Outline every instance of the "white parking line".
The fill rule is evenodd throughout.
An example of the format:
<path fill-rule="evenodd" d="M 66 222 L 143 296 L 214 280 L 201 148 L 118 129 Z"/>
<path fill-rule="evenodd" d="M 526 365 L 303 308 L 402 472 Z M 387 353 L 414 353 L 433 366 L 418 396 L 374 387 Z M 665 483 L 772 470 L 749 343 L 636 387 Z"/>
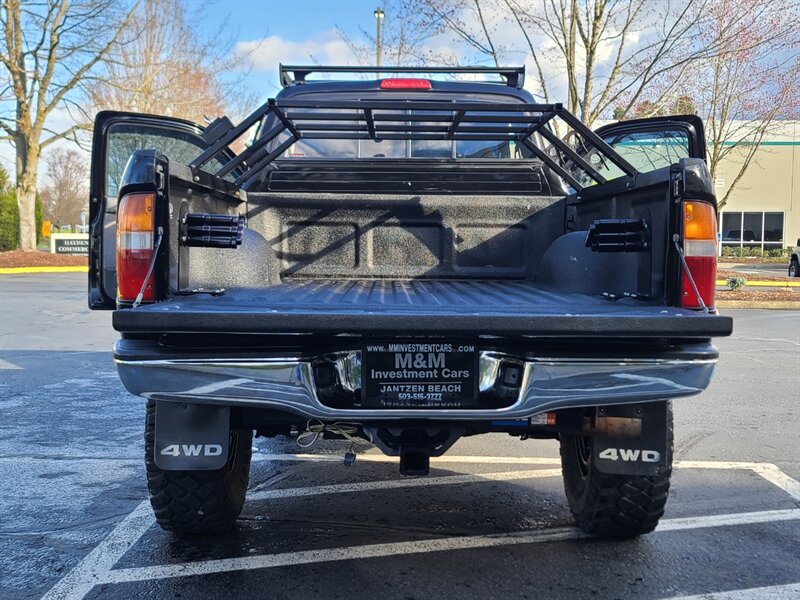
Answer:
<path fill-rule="evenodd" d="M 247 495 L 247 499 L 256 501 L 279 498 L 296 497 L 379 490 L 463 484 L 497 481 L 508 481 L 561 476 L 561 469 L 541 469 L 537 470 L 526 470 L 469 475 L 459 475 L 391 480 L 374 481 L 298 488 L 293 488 L 259 491 Z"/>
<path fill-rule="evenodd" d="M 98 576 L 102 583 L 123 583 L 228 572 L 302 565 L 307 564 L 447 551 L 477 549 L 502 546 L 581 539 L 587 536 L 574 528 L 558 528 L 559 529 L 525 531 L 490 535 L 460 537 L 315 550 L 184 563 L 113 570 Z M 800 508 L 780 511 L 769 511 L 666 520 L 658 527 L 657 532 L 676 531 L 783 521 L 800 519 Z"/>
<path fill-rule="evenodd" d="M 560 458 L 522 457 L 492 456 L 471 456 L 445 455 L 438 457 L 431 457 L 430 463 L 499 464 L 553 465 L 560 465 Z M 342 454 L 254 454 L 252 458 L 256 461 L 317 462 L 343 462 Z M 380 454 L 358 454 L 356 462 L 368 462 L 395 463 L 399 462 L 399 457 Z"/>
<path fill-rule="evenodd" d="M 279 554 L 174 565 L 113 570 L 113 566 L 129 551 L 155 522 L 149 503 L 146 499 L 124 519 L 71 571 L 43 596 L 43 600 L 80 600 L 97 584 L 141 580 L 153 577 L 150 572 L 163 573 L 158 578 L 192 575 L 186 569 L 210 568 L 224 566 L 226 570 L 266 568 L 304 562 L 282 563 L 292 556 L 308 557 L 305 562 L 329 560 L 344 560 L 365 556 L 382 556 L 486 547 L 501 545 L 542 542 L 585 537 L 576 529 L 568 528 L 457 538 Z M 504 481 L 559 476 L 561 469 L 542 469 L 408 479 L 258 491 L 248 495 L 248 500 L 259 500 L 410 487 L 478 483 L 488 481 Z M 663 520 L 657 531 L 674 531 L 707 527 L 729 526 L 800 519 L 800 509 Z M 800 483 L 784 474 L 777 466 L 767 463 L 700 461 L 676 461 L 675 468 L 710 469 L 733 469 L 752 470 L 796 499 L 800 499 Z M 527 457 L 444 456 L 432 459 L 432 462 L 549 465 L 559 464 L 559 459 Z M 338 455 L 290 454 L 257 455 L 261 460 L 337 462 L 342 459 Z M 370 462 L 396 462 L 398 458 L 371 454 L 361 454 L 359 460 Z M 385 554 L 368 554 L 377 551 Z M 238 564 L 255 565 L 242 567 Z M 128 575 L 135 579 L 124 579 Z"/>
<path fill-rule="evenodd" d="M 800 583 L 795 584 L 781 585 L 753 588 L 723 592 L 717 592 L 697 595 L 674 597 L 667 600 L 780 600 L 797 599 L 800 595 Z"/>
<path fill-rule="evenodd" d="M 712 461 L 675 461 L 673 467 L 679 469 L 750 470 L 756 473 L 800 502 L 800 482 L 786 475 L 776 465 L 768 463 Z M 431 458 L 431 463 L 498 464 L 553 465 L 560 465 L 560 458 L 522 457 L 492 456 L 468 456 L 446 455 Z M 342 458 L 339 454 L 257 454 L 253 456 L 256 461 L 317 462 L 341 462 Z M 394 463 L 399 461 L 399 457 L 392 457 L 379 454 L 359 454 L 356 461 L 367 462 Z"/>
<path fill-rule="evenodd" d="M 752 470 L 774 485 L 785 491 L 797 501 L 800 502 L 800 482 L 788 476 L 774 464 L 764 463 L 757 466 Z"/>
<path fill-rule="evenodd" d="M 155 522 L 149 500 L 144 500 L 111 531 L 109 535 L 104 539 L 71 571 L 45 594 L 41 600 L 64 600 L 81 599 L 97 584 L 101 582 L 100 576 L 110 571 L 113 567 Z"/>
<path fill-rule="evenodd" d="M 21 370 L 21 367 L 8 361 L 4 359 L 0 358 L 0 370 Z"/>
<path fill-rule="evenodd" d="M 690 461 L 675 461 L 674 468 L 712 469 L 732 469 L 751 470 L 766 480 L 787 493 L 796 501 L 800 501 L 800 482 L 786 475 L 780 468 L 773 464 L 769 463 L 739 462 Z"/>

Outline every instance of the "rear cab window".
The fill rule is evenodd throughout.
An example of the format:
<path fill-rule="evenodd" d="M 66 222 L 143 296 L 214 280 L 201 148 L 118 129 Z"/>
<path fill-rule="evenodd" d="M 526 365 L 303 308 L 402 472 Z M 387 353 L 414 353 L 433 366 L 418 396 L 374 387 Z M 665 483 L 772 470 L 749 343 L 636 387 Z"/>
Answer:
<path fill-rule="evenodd" d="M 648 131 L 635 131 L 603 136 L 604 141 L 641 173 L 652 171 L 678 163 L 683 158 L 691 157 L 689 133 L 684 129 L 679 128 Z M 590 163 L 602 176 L 609 180 L 626 175 L 616 164 L 603 159 L 599 153 L 595 152 L 590 155 Z"/>
<path fill-rule="evenodd" d="M 305 138 L 294 143 L 284 153 L 280 160 L 297 161 L 312 159 L 378 159 L 510 159 L 521 158 L 520 150 L 513 141 L 495 140 L 379 139 L 342 139 L 331 133 L 331 139 L 311 139 Z M 447 109 L 447 104 L 454 101 L 465 102 L 471 101 L 521 103 L 525 100 L 516 96 L 505 94 L 471 94 L 465 98 L 463 94 L 444 92 L 428 92 L 421 94 L 403 94 L 400 99 L 395 92 L 372 92 L 368 95 L 349 92 L 310 93 L 291 95 L 292 99 L 313 100 L 408 99 L 442 102 L 442 110 L 428 111 L 402 111 L 409 119 L 400 121 L 381 121 L 382 126 L 405 128 L 409 125 L 434 128 L 443 127 L 443 123 L 452 121 L 454 112 Z M 342 116 L 342 123 L 353 123 L 346 118 L 352 114 L 354 121 L 362 115 L 361 111 L 339 109 L 328 111 Z M 289 138 L 289 133 L 283 133 L 269 144 L 274 149 Z M 267 121 L 262 125 L 261 132 L 268 132 L 273 122 Z M 387 109 L 386 113 L 397 114 L 401 111 Z M 376 119 L 380 119 L 380 114 L 376 110 Z M 295 109 L 291 112 L 299 112 L 303 109 Z M 471 125 L 465 124 L 464 131 Z M 431 132 L 432 138 L 437 132 Z M 431 120 L 424 120 L 427 115 Z"/>

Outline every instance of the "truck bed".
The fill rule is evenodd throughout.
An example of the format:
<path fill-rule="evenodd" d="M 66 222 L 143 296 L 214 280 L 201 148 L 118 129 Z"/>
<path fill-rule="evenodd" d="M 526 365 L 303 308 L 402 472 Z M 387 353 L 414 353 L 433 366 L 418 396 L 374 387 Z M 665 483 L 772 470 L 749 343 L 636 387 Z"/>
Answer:
<path fill-rule="evenodd" d="M 733 319 L 630 299 L 610 300 L 583 294 L 552 291 L 527 280 L 304 280 L 296 279 L 266 288 L 237 288 L 218 296 L 199 293 L 133 309 L 114 311 L 113 325 L 119 331 L 145 333 L 187 332 L 246 333 L 305 333 L 391 335 L 451 334 L 535 336 L 540 337 L 666 337 L 705 338 L 730 335 Z"/>

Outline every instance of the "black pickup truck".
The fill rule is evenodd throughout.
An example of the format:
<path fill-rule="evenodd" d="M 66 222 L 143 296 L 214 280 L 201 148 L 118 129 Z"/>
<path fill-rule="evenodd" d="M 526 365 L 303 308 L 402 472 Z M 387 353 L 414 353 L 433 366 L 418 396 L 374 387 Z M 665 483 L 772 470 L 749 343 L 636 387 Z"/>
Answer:
<path fill-rule="evenodd" d="M 306 446 L 319 438 L 342 439 L 346 460 L 353 461 L 352 444 L 370 444 L 398 458 L 403 475 L 427 475 L 431 456 L 439 456 L 461 437 L 492 432 L 560 440 L 566 496 L 579 527 L 598 535 L 625 537 L 653 531 L 665 507 L 672 467 L 672 398 L 696 395 L 709 385 L 719 354 L 710 339 L 731 334 L 733 321 L 715 311 L 717 205 L 706 164 L 703 125 L 695 115 L 623 121 L 592 131 L 559 104 L 539 104 L 522 88 L 524 69 L 497 69 L 281 67 L 283 90 L 236 126 L 224 116 L 204 127 L 175 118 L 105 111 L 97 115 L 93 137 L 89 301 L 91 308 L 114 310 L 115 361 L 124 386 L 147 401 L 145 461 L 152 503 L 159 525 L 173 531 L 216 532 L 231 529 L 240 512 L 248 485 L 252 436 L 291 436 Z M 454 81 L 453 73 L 499 79 L 495 82 Z M 377 79 L 347 80 L 343 72 L 377 73 Z"/>

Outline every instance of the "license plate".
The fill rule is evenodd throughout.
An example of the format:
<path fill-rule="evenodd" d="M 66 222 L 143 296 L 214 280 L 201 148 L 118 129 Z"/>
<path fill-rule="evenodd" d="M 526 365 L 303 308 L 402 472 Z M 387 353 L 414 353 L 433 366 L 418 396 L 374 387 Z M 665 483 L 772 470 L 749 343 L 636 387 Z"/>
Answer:
<path fill-rule="evenodd" d="M 478 352 L 474 344 L 449 342 L 388 342 L 365 345 L 362 349 L 362 394 L 361 405 L 365 407 L 393 409 L 424 408 L 454 409 L 475 407 L 477 403 Z"/>

